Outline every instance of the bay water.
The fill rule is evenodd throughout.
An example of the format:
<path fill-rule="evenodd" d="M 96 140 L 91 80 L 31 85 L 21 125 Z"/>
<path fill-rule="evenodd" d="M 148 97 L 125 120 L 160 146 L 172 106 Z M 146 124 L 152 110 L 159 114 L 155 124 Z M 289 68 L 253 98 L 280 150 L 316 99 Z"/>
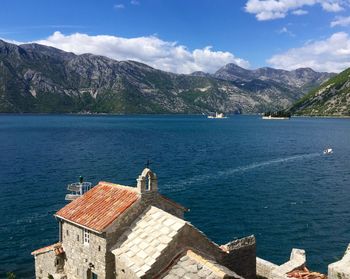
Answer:
<path fill-rule="evenodd" d="M 34 278 L 34 261 L 29 252 L 58 241 L 58 225 L 52 214 L 65 205 L 66 184 L 77 181 L 80 174 L 89 182 L 109 181 L 127 185 L 134 185 L 147 160 L 151 161 L 150 168 L 157 173 L 160 192 L 190 209 L 185 218 L 201 230 L 211 239 L 220 244 L 252 234 L 257 237 L 257 255 L 278 264 L 287 261 L 292 247 L 306 249 L 308 265 L 311 269 L 326 272 L 328 264 L 341 258 L 350 239 L 350 119 L 304 118 L 293 118 L 289 120 L 262 120 L 260 116 L 232 116 L 227 119 L 208 119 L 204 116 L 163 116 L 71 115 L 5 115 L 0 115 L 0 278 L 4 278 L 7 271 L 14 271 L 18 278 Z M 331 155 L 323 155 L 322 150 L 330 146 L 335 152 Z"/>

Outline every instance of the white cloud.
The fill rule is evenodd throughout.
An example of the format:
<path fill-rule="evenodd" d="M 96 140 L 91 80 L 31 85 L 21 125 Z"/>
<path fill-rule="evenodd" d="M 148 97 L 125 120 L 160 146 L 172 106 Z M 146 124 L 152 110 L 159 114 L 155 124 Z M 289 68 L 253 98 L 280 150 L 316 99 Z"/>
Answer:
<path fill-rule="evenodd" d="M 292 37 L 295 37 L 295 34 L 288 29 L 287 27 L 284 27 L 277 31 L 279 34 L 286 34 Z"/>
<path fill-rule="evenodd" d="M 350 24 L 350 16 L 348 17 L 336 17 L 334 21 L 332 21 L 330 25 L 332 26 L 330 27 L 340 26 L 344 26 L 342 27 L 349 26 Z"/>
<path fill-rule="evenodd" d="M 136 0 L 132 0 L 129 2 L 133 5 L 140 5 L 140 2 Z"/>
<path fill-rule="evenodd" d="M 255 14 L 256 18 L 261 21 L 265 20 L 269 20 L 286 17 L 289 12 L 292 12 L 293 14 L 300 15 L 307 13 L 308 12 L 300 8 L 307 6 L 312 6 L 318 4 L 326 11 L 331 12 L 338 12 L 344 9 L 343 6 L 349 0 L 248 0 L 245 6 L 245 10 L 249 13 Z"/>
<path fill-rule="evenodd" d="M 118 60 L 133 60 L 145 63 L 156 68 L 177 73 L 190 73 L 194 71 L 202 71 L 211 73 L 228 63 L 234 63 L 242 67 L 249 68 L 249 62 L 243 59 L 234 56 L 232 53 L 224 51 L 215 51 L 209 46 L 191 51 L 185 46 L 174 42 L 164 41 L 154 36 L 149 36 L 132 38 L 128 38 L 106 35 L 100 35 L 92 36 L 80 33 L 65 35 L 57 31 L 47 38 L 43 40 L 36 41 L 36 43 L 55 47 L 60 49 L 78 54 L 89 53 L 106 56 Z"/>
<path fill-rule="evenodd" d="M 300 15 L 304 15 L 308 14 L 308 11 L 302 9 L 298 9 L 293 11 L 292 10 L 292 14 L 300 16 Z"/>
<path fill-rule="evenodd" d="M 320 3 L 322 7 L 325 11 L 332 12 L 338 12 L 344 10 L 344 9 L 339 2 L 341 1 L 319 1 L 322 3 Z"/>
<path fill-rule="evenodd" d="M 125 5 L 123 4 L 115 4 L 113 7 L 116 9 L 124 9 L 125 7 Z"/>
<path fill-rule="evenodd" d="M 273 67 L 291 70 L 303 67 L 309 67 L 318 71 L 335 72 L 339 72 L 349 67 L 350 67 L 350 39 L 349 34 L 343 32 L 333 33 L 328 39 L 310 42 L 299 48 L 293 48 L 283 53 L 272 56 L 267 62 Z"/>

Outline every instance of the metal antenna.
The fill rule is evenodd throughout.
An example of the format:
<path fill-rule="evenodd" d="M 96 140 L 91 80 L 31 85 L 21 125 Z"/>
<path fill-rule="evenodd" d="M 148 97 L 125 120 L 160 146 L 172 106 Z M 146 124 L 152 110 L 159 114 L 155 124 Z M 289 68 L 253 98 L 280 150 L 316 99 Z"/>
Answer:
<path fill-rule="evenodd" d="M 146 168 L 150 168 L 148 167 L 153 163 L 149 160 L 148 159 L 146 165 L 145 163 Z"/>

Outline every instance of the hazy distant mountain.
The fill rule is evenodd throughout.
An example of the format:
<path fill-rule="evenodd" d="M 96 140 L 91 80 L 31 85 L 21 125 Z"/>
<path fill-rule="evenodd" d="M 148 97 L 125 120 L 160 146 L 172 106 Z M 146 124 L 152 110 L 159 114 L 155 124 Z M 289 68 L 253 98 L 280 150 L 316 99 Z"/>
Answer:
<path fill-rule="evenodd" d="M 312 88 L 319 85 L 334 75 L 333 73 L 316 72 L 309 68 L 300 68 L 292 71 L 288 71 L 284 70 L 271 68 L 267 67 L 261 68 L 254 70 L 248 70 L 240 67 L 234 64 L 227 64 L 227 65 L 218 70 L 213 76 L 217 78 L 228 80 L 244 80 L 251 81 L 257 79 L 267 81 L 274 81 L 282 84 L 287 85 L 295 89 L 301 89 L 305 93 L 309 91 L 311 87 Z"/>
<path fill-rule="evenodd" d="M 233 64 L 228 64 L 213 75 L 199 72 L 188 75 L 174 74 L 158 70 L 141 63 L 130 61 L 116 61 L 106 57 L 89 54 L 77 55 L 54 48 L 36 44 L 16 45 L 0 41 L 0 112 L 83 112 L 144 113 L 195 113 L 219 111 L 230 113 L 245 113 L 279 109 L 287 107 L 304 95 L 305 87 L 318 85 L 328 78 L 331 74 L 317 73 L 309 69 L 301 69 L 291 72 L 266 68 L 251 71 L 239 67 Z"/>
<path fill-rule="evenodd" d="M 350 68 L 333 77 L 319 87 L 314 89 L 310 93 L 306 95 L 291 107 L 290 110 L 292 113 L 300 115 L 309 115 L 332 116 L 350 116 Z"/>

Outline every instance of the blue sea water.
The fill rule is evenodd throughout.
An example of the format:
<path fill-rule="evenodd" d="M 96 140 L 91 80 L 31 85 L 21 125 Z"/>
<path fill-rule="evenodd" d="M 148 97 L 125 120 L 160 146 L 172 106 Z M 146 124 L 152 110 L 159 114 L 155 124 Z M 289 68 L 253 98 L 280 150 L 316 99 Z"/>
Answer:
<path fill-rule="evenodd" d="M 14 271 L 19 278 L 34 278 L 34 263 L 30 251 L 54 243 L 58 237 L 58 227 L 53 215 L 58 209 L 65 205 L 66 184 L 76 181 L 80 174 L 93 183 L 103 180 L 129 185 L 134 185 L 147 160 L 152 160 L 151 168 L 158 174 L 160 192 L 189 208 L 186 218 L 212 239 L 220 244 L 251 234 L 257 237 L 257 255 L 279 264 L 287 260 L 292 247 L 306 249 L 309 267 L 325 272 L 328 264 L 342 257 L 350 238 L 350 119 L 294 118 L 288 121 L 264 121 L 257 116 L 234 116 L 223 120 L 207 119 L 202 116 L 88 116 L 66 115 L 0 115 L 0 279 L 8 271 Z M 321 150 L 329 146 L 334 149 L 334 154 L 326 157 Z"/>

